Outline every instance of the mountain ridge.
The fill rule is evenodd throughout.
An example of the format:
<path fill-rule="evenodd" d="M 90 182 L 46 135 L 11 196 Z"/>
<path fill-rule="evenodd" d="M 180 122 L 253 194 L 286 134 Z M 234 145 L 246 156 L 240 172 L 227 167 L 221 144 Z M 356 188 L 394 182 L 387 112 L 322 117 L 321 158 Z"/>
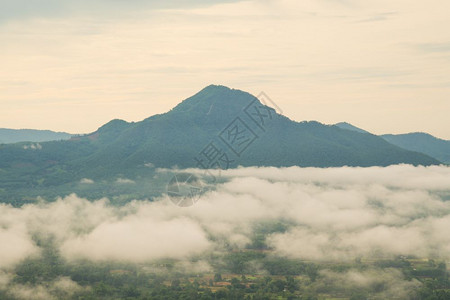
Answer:
<path fill-rule="evenodd" d="M 63 132 L 59 132 L 48 130 L 26 129 L 20 129 L 0 128 L 0 144 L 4 143 L 5 144 L 15 143 L 22 142 L 43 142 L 57 140 L 65 140 L 70 139 L 73 135 L 69 133 Z"/>
<path fill-rule="evenodd" d="M 450 164 L 450 141 L 436 137 L 428 133 L 422 132 L 410 132 L 412 133 L 396 134 L 384 134 L 379 136 L 388 142 L 406 150 L 422 153 L 432 157 L 446 164 Z M 365 133 L 371 133 L 349 123 L 341 122 L 333 125 L 348 130 Z"/>
<path fill-rule="evenodd" d="M 86 178 L 97 180 L 122 177 L 134 178 L 149 176 L 149 165 L 159 168 L 189 168 L 193 167 L 208 168 L 233 168 L 239 166 L 273 166 L 278 167 L 299 166 L 303 167 L 376 166 L 384 166 L 395 164 L 429 165 L 440 164 L 439 161 L 423 154 L 406 150 L 391 144 L 379 137 L 371 134 L 363 134 L 342 129 L 336 126 L 322 124 L 316 121 L 300 122 L 293 121 L 260 102 L 256 97 L 246 92 L 215 85 L 210 85 L 182 102 L 166 113 L 151 116 L 139 122 L 128 122 L 116 119 L 105 124 L 92 133 L 74 137 L 71 140 L 41 143 L 40 149 L 29 149 L 26 144 L 0 145 L 0 189 L 12 191 L 26 188 L 41 188 L 58 186 Z"/>
<path fill-rule="evenodd" d="M 335 124 L 334 125 L 342 129 L 350 130 L 362 133 L 371 133 L 367 131 L 353 125 L 347 122 L 340 122 Z"/>
<path fill-rule="evenodd" d="M 439 160 L 444 163 L 450 164 L 450 141 L 438 138 L 430 134 L 422 132 L 411 132 L 413 133 L 399 134 L 385 134 L 380 136 L 392 144 L 408 150 L 424 153 Z"/>

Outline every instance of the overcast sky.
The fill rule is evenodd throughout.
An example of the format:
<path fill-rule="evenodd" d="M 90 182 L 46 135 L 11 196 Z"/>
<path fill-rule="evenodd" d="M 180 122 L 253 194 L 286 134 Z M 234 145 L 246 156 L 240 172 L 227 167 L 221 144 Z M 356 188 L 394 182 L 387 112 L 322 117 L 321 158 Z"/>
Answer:
<path fill-rule="evenodd" d="M 417 0 L 309 0 L 211 1 L 201 0 L 155 1 L 133 0 L 0 0 L 0 127 L 49 129 L 77 133 L 91 132 L 114 117 L 136 122 L 151 115 L 164 112 L 209 84 L 221 84 L 256 94 L 263 90 L 281 107 L 285 115 L 295 120 L 317 120 L 327 124 L 346 121 L 377 134 L 425 131 L 450 140 L 450 2 L 442 0 L 421 1 Z"/>

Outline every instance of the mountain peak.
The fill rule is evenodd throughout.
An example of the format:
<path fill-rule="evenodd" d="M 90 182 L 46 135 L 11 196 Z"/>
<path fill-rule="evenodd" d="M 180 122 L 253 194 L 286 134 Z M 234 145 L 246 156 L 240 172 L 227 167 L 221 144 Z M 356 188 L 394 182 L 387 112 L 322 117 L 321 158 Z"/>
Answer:
<path fill-rule="evenodd" d="M 211 93 L 227 91 L 234 90 L 228 87 L 223 85 L 219 85 L 211 84 L 202 89 L 199 93 Z"/>
<path fill-rule="evenodd" d="M 221 85 L 209 85 L 194 95 L 186 99 L 172 109 L 172 112 L 182 113 L 183 112 L 191 113 L 214 116 L 222 115 L 231 113 L 236 114 L 246 106 L 257 98 L 246 92 Z"/>
<path fill-rule="evenodd" d="M 245 94 L 253 97 L 252 95 L 246 92 L 237 89 L 233 89 L 223 85 L 218 85 L 212 84 L 207 86 L 194 95 L 186 99 L 186 100 L 194 98 L 200 98 L 205 100 L 212 99 L 220 97 L 224 100 L 228 97 L 234 97 L 240 94 Z"/>
<path fill-rule="evenodd" d="M 99 128 L 96 132 L 102 135 L 111 135 L 118 134 L 123 130 L 127 128 L 130 123 L 120 119 L 113 119 Z"/>

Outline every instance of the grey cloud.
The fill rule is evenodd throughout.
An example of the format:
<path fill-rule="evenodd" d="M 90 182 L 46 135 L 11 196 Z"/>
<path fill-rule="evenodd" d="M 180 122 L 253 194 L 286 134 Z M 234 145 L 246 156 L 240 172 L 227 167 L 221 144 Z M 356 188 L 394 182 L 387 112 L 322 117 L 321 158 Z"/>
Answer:
<path fill-rule="evenodd" d="M 0 0 L 0 21 L 4 20 L 20 18 L 35 17 L 47 17 L 59 14 L 65 10 L 67 3 L 63 1 L 53 0 L 43 0 L 41 1 L 37 0 Z"/>
<path fill-rule="evenodd" d="M 380 13 L 374 14 L 358 21 L 355 22 L 358 23 L 366 23 L 384 21 L 389 20 L 393 17 L 399 14 L 397 13 L 399 12 L 383 12 L 385 13 Z"/>
<path fill-rule="evenodd" d="M 444 42 L 442 43 L 424 43 L 416 45 L 415 47 L 421 51 L 428 53 L 446 53 L 450 52 L 450 42 Z"/>
<path fill-rule="evenodd" d="M 111 13 L 119 13 L 123 14 L 130 11 L 140 11 L 144 9 L 163 9 L 186 8 L 212 5 L 217 3 L 236 2 L 243 0 L 217 0 L 213 1 L 199 0 L 188 1 L 184 0 L 169 1 L 159 0 L 150 1 L 142 0 L 131 0 L 127 1 L 119 0 L 101 0 L 97 1 L 79 0 L 22 0 L 0 0 L 0 22 L 17 19 L 38 18 L 46 18 L 66 16 L 74 14 L 82 14 L 85 16 L 93 13 L 107 16 Z"/>

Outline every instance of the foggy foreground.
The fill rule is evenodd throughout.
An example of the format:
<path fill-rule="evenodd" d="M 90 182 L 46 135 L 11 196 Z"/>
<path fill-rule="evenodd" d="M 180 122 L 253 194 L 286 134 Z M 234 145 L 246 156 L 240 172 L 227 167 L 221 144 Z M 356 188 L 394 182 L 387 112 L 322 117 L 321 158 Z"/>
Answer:
<path fill-rule="evenodd" d="M 325 299 L 332 296 L 347 299 L 424 299 L 426 292 L 449 289 L 446 262 L 450 261 L 450 167 L 441 166 L 421 167 L 401 166 L 362 168 L 245 168 L 223 171 L 214 175 L 222 179 L 214 189 L 204 193 L 195 205 L 188 207 L 175 206 L 166 194 L 155 201 L 134 201 L 119 207 L 110 205 L 106 198 L 91 202 L 73 195 L 50 203 L 43 201 L 18 208 L 0 204 L 0 297 L 18 299 L 90 299 L 122 297 L 121 291 L 111 289 L 121 287 L 129 293 L 128 299 L 156 299 L 163 286 L 181 293 L 196 292 L 207 299 L 230 298 L 231 293 L 256 300 L 258 293 L 266 293 L 267 299 L 280 295 L 288 299 Z M 202 170 L 186 170 L 202 176 Z"/>

